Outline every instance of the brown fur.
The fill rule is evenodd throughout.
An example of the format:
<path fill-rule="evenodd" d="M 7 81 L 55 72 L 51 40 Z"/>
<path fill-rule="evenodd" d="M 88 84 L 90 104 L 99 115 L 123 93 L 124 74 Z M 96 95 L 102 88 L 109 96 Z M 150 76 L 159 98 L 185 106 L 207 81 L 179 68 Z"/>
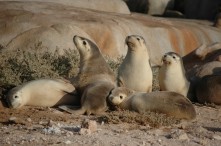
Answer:
<path fill-rule="evenodd" d="M 111 93 L 108 98 L 109 102 L 114 105 L 117 105 L 119 108 L 134 111 L 141 113 L 143 113 L 147 111 L 152 111 L 166 114 L 170 116 L 172 116 L 176 118 L 190 120 L 195 118 L 196 116 L 196 112 L 194 107 L 190 101 L 187 98 L 180 94 L 173 92 L 164 91 L 147 93 L 136 93 L 130 90 L 131 89 L 126 89 L 123 87 L 118 87 L 111 91 Z"/>
<path fill-rule="evenodd" d="M 68 107 L 63 106 L 59 108 L 66 110 L 67 112 L 79 115 L 80 114 L 100 114 L 104 112 L 108 109 L 106 101 L 107 96 L 108 96 L 110 91 L 115 87 L 115 78 L 114 74 L 106 62 L 101 53 L 99 49 L 94 43 L 87 39 L 81 37 L 75 36 L 74 38 L 74 42 L 80 54 L 80 71 L 76 79 L 77 83 L 76 88 L 81 97 L 81 108 L 77 110 L 72 110 Z"/>
<path fill-rule="evenodd" d="M 197 84 L 196 91 L 196 95 L 199 103 L 212 103 L 216 104 L 221 105 L 221 75 L 206 75 L 208 76 L 204 76 Z"/>

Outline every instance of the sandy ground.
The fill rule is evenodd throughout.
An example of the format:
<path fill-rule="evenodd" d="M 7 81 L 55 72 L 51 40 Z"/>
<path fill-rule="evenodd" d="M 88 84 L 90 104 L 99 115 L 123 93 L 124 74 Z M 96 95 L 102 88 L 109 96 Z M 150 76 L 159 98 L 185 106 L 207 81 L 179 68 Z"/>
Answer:
<path fill-rule="evenodd" d="M 108 112 L 104 115 L 96 116 L 76 116 L 66 113 L 55 108 L 32 107 L 26 106 L 20 109 L 15 110 L 6 108 L 0 108 L 0 131 L 1 135 L 0 140 L 0 145 L 69 145 L 112 145 L 121 146 L 160 145 L 180 146 L 185 145 L 197 145 L 216 146 L 221 145 L 221 109 L 219 106 L 213 107 L 198 105 L 194 105 L 197 112 L 197 118 L 192 121 L 180 121 L 168 118 L 163 115 L 151 113 L 148 115 L 141 115 L 133 112 L 121 111 Z M 90 133 L 80 132 L 83 119 L 95 120 L 97 124 L 97 131 Z M 157 117 L 154 122 L 153 116 Z"/>

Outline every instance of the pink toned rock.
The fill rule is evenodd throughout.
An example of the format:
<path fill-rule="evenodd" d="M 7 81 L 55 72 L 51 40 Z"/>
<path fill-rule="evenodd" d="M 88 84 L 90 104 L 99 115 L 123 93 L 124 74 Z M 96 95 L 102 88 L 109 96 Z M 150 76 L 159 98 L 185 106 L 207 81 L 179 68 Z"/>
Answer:
<path fill-rule="evenodd" d="M 203 43 L 208 44 L 216 42 L 221 42 L 221 30 L 215 27 L 212 27 L 212 22 L 180 19 L 170 19 L 154 17 L 135 13 L 129 15 L 125 14 L 105 12 L 100 12 L 92 10 L 80 8 L 67 3 L 67 1 L 61 4 L 61 0 L 57 3 L 51 3 L 52 0 L 45 2 L 38 0 L 38 2 L 31 1 L 24 1 L 20 0 L 19 2 L 11 1 L 0 1 L 0 19 L 1 23 L 0 28 L 0 44 L 9 49 L 13 50 L 18 48 L 26 50 L 27 49 L 40 49 L 53 52 L 57 48 L 62 55 L 64 49 L 76 49 L 73 43 L 73 36 L 78 35 L 89 38 L 97 44 L 103 54 L 111 57 L 115 59 L 120 56 L 126 55 L 127 49 L 125 41 L 126 36 L 134 34 L 143 36 L 146 41 L 147 47 L 150 51 L 151 55 L 151 63 L 154 65 L 160 65 L 162 55 L 169 51 L 173 51 L 178 53 L 183 56 L 189 53 L 198 47 Z M 92 5 L 89 0 L 87 5 Z"/>
<path fill-rule="evenodd" d="M 82 123 L 81 127 L 87 129 L 88 129 L 92 132 L 98 131 L 97 130 L 97 125 L 96 121 L 91 120 L 87 119 L 85 119 Z"/>
<path fill-rule="evenodd" d="M 82 128 L 81 128 L 79 132 L 80 135 L 91 135 L 91 133 L 92 133 L 90 129 Z"/>

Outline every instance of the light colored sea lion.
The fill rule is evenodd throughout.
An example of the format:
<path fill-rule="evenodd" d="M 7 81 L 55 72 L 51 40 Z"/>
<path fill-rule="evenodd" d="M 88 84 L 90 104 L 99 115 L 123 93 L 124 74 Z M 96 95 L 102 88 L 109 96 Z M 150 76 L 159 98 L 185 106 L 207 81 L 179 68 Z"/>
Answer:
<path fill-rule="evenodd" d="M 185 70 L 183 64 L 182 59 L 177 53 L 171 52 L 167 52 L 162 58 L 163 65 L 160 67 L 159 74 L 159 78 L 160 90 L 165 91 L 171 91 L 179 93 L 185 96 L 186 98 L 189 88 L 190 84 L 187 79 L 185 75 Z"/>
<path fill-rule="evenodd" d="M 80 94 L 81 98 L 81 108 L 76 110 L 71 109 L 74 107 L 66 106 L 60 106 L 60 108 L 70 113 L 77 114 L 75 115 L 85 114 L 86 112 L 87 115 L 94 114 L 101 114 L 107 110 L 108 108 L 106 100 L 111 90 L 115 87 L 116 87 L 116 81 L 113 71 L 112 71 L 102 55 L 99 48 L 91 41 L 85 38 L 77 36 L 74 36 L 73 40 L 75 45 L 77 48 L 80 54 L 80 71 L 76 79 L 77 84 L 76 87 L 77 92 Z"/>
<path fill-rule="evenodd" d="M 143 37 L 135 35 L 132 35 L 127 37 L 125 41 L 128 47 L 128 50 L 125 58 L 119 68 L 118 72 L 117 83 L 118 81 L 118 86 L 123 86 L 132 89 L 136 91 L 145 92 L 151 92 L 152 90 L 152 85 L 153 75 L 152 70 L 150 64 L 150 59 L 148 51 Z"/>
<path fill-rule="evenodd" d="M 216 104 L 221 105 L 221 75 L 209 75 L 205 76 L 197 83 L 196 88 L 196 96 L 199 103 L 212 103 Z"/>
<path fill-rule="evenodd" d="M 6 96 L 6 100 L 11 108 L 19 108 L 25 105 L 35 106 L 50 107 L 56 106 L 64 104 L 69 104 L 79 106 L 80 104 L 80 98 L 75 95 L 76 93 L 75 88 L 70 82 L 59 79 L 54 79 L 56 80 L 50 79 L 40 79 L 36 80 L 30 81 L 14 88 L 10 90 Z"/>
<path fill-rule="evenodd" d="M 148 111 L 152 111 L 166 114 L 167 115 L 172 116 L 176 118 L 190 120 L 195 118 L 196 116 L 196 112 L 194 107 L 190 101 L 185 97 L 182 95 L 178 93 L 166 91 L 150 92 L 152 93 L 134 92 L 133 90 L 123 87 L 119 87 L 112 90 L 107 100 L 111 103 L 109 104 L 115 105 L 120 108 L 123 109 L 128 110 L 135 111 L 139 113 L 143 113 Z"/>

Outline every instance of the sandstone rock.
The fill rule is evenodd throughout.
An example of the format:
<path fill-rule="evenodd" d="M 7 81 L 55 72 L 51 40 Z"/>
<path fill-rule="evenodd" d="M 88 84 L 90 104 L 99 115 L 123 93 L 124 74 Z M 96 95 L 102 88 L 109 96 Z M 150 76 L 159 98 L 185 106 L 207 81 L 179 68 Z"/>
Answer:
<path fill-rule="evenodd" d="M 171 134 L 169 137 L 174 139 L 183 140 L 189 140 L 189 138 L 187 134 L 183 131 L 179 130 L 176 130 L 172 133 Z"/>
<path fill-rule="evenodd" d="M 121 0 L 13 0 L 16 1 L 28 1 L 33 2 L 31 1 L 41 2 L 45 2 L 56 3 L 68 6 L 72 6 L 82 8 L 90 9 L 99 11 L 103 11 L 110 12 L 126 14 L 130 14 L 130 12 L 125 2 Z M 4 1 L 12 1 L 10 0 L 3 0 Z M 3 1 L 1 0 L 0 1 Z"/>
<path fill-rule="evenodd" d="M 82 122 L 81 127 L 87 129 L 88 129 L 92 132 L 93 132 L 97 131 L 97 125 L 96 121 L 91 120 L 87 119 L 86 119 Z"/>
<path fill-rule="evenodd" d="M 92 133 L 90 129 L 82 128 L 81 128 L 79 132 L 80 135 L 91 135 L 91 133 Z"/>
<path fill-rule="evenodd" d="M 147 46 L 151 54 L 151 63 L 158 66 L 161 62 L 161 58 L 164 53 L 170 51 L 176 52 L 183 56 L 189 53 L 198 47 L 201 43 L 209 44 L 215 42 L 221 42 L 221 30 L 214 27 L 210 27 L 211 23 L 203 21 L 176 19 L 171 19 L 159 18 L 133 13 L 130 15 L 93 11 L 88 9 L 78 8 L 71 5 L 63 5 L 59 3 L 45 2 L 39 2 L 29 1 L 23 2 L 21 0 L 18 2 L 13 1 L 9 2 L 5 1 L 0 1 L 0 19 L 1 23 L 0 28 L 0 44 L 11 50 L 19 48 L 24 50 L 29 49 L 40 49 L 53 52 L 57 48 L 62 55 L 64 49 L 75 49 L 73 42 L 73 36 L 77 34 L 88 38 L 95 42 L 99 47 L 104 55 L 108 55 L 114 59 L 127 53 L 127 46 L 124 44 L 126 36 L 134 34 L 143 36 L 146 41 Z"/>
<path fill-rule="evenodd" d="M 149 6 L 150 4 L 148 14 L 153 15 L 163 15 L 166 9 L 170 2 L 172 2 L 172 0 L 149 0 Z"/>

